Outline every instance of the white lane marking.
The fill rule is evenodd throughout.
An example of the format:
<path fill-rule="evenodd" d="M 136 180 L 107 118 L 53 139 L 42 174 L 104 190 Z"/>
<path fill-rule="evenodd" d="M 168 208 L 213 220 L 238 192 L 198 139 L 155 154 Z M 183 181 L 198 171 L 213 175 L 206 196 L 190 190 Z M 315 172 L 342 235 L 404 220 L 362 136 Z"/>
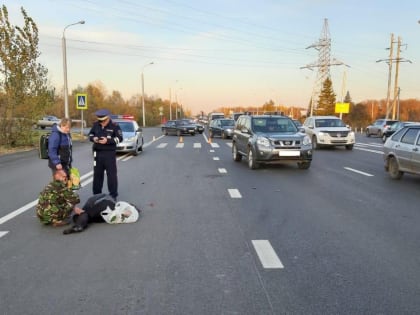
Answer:
<path fill-rule="evenodd" d="M 161 143 L 155 148 L 160 148 L 158 149 L 162 148 L 164 148 L 169 144 L 167 143 Z"/>
<path fill-rule="evenodd" d="M 2 224 L 8 221 L 22 213 L 33 207 L 38 204 L 38 199 L 35 200 L 18 209 L 0 218 L 0 224 Z"/>
<path fill-rule="evenodd" d="M 213 160 L 220 160 L 220 158 L 218 157 L 213 157 Z"/>
<path fill-rule="evenodd" d="M 9 231 L 0 231 L 0 238 L 7 234 Z"/>
<path fill-rule="evenodd" d="M 218 168 L 219 173 L 227 173 L 227 170 L 224 168 Z"/>
<path fill-rule="evenodd" d="M 370 149 L 362 148 L 354 147 L 354 149 L 363 151 L 375 153 L 379 154 L 383 154 L 383 151 L 379 151 Z"/>
<path fill-rule="evenodd" d="M 232 142 L 227 142 L 226 145 L 230 147 L 232 147 Z"/>
<path fill-rule="evenodd" d="M 215 143 L 211 143 L 211 146 L 214 148 L 219 148 L 220 147 L 219 144 Z"/>
<path fill-rule="evenodd" d="M 176 148 L 183 148 L 184 147 L 184 143 L 177 143 L 176 146 Z"/>
<path fill-rule="evenodd" d="M 201 143 L 194 143 L 193 146 L 195 148 L 201 148 Z"/>
<path fill-rule="evenodd" d="M 368 146 L 379 147 L 383 147 L 383 144 L 373 143 L 356 143 L 355 146 Z"/>
<path fill-rule="evenodd" d="M 348 167 L 344 167 L 344 169 L 360 174 L 367 176 L 374 176 L 374 175 L 361 171 Z"/>
<path fill-rule="evenodd" d="M 215 151 L 216 150 L 211 150 L 213 149 L 209 150 L 210 153 L 214 153 Z"/>
<path fill-rule="evenodd" d="M 130 155 L 121 160 L 123 161 L 124 161 L 124 162 L 129 160 L 129 159 L 133 158 L 133 155 Z"/>
<path fill-rule="evenodd" d="M 242 197 L 238 189 L 228 189 L 229 195 L 230 193 L 231 198 L 242 198 Z"/>
<path fill-rule="evenodd" d="M 269 241 L 267 240 L 252 240 L 252 243 L 257 254 L 263 267 L 267 269 L 283 269 L 284 267 L 282 263 L 272 247 Z"/>

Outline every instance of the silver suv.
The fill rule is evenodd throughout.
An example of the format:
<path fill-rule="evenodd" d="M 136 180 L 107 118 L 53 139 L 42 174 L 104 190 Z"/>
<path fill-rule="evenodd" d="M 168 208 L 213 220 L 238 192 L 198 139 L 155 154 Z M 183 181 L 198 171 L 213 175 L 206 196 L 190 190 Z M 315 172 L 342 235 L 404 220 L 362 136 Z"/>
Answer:
<path fill-rule="evenodd" d="M 366 128 L 366 136 L 369 137 L 372 135 L 375 135 L 379 137 L 382 137 L 383 135 L 390 127 L 392 125 L 396 122 L 398 122 L 398 120 L 383 119 L 377 119 L 377 120 Z"/>
<path fill-rule="evenodd" d="M 298 129 L 294 123 L 289 117 L 278 115 L 263 115 L 253 116 L 243 115 L 238 118 L 233 132 L 232 143 L 232 150 L 233 160 L 239 162 L 243 156 L 247 157 L 249 169 L 254 169 L 258 168 L 260 164 L 273 164 L 289 162 L 297 163 L 298 168 L 303 169 L 309 169 L 312 159 L 312 147 L 310 139 L 302 130 Z"/>
<path fill-rule="evenodd" d="M 335 116 L 311 116 L 306 119 L 303 125 L 306 133 L 311 138 L 312 142 L 313 149 L 317 149 L 324 146 L 344 146 L 348 150 L 352 150 L 355 143 L 355 135 L 345 123 L 339 118 Z"/>

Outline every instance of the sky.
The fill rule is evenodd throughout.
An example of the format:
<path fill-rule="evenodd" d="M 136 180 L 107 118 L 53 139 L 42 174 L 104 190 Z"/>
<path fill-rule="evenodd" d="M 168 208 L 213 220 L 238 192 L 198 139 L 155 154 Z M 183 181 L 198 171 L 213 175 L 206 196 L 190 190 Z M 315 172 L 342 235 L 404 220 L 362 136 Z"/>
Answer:
<path fill-rule="evenodd" d="M 397 39 L 401 38 L 401 48 L 398 85 L 401 99 L 420 98 L 420 1 L 360 0 L 347 1 L 335 0 L 146 0 L 6 0 L 1 3 L 8 8 L 10 24 L 23 26 L 22 6 L 39 28 L 39 61 L 47 68 L 50 83 L 61 94 L 64 83 L 62 38 L 64 33 L 66 44 L 68 91 L 100 82 L 108 95 L 118 90 L 126 100 L 142 95 L 142 74 L 145 95 L 179 102 L 193 113 L 208 112 L 223 107 L 260 106 L 272 99 L 276 105 L 307 107 L 316 81 L 317 68 L 310 70 L 306 66 L 318 63 L 318 50 L 309 47 L 319 41 L 326 21 L 331 42 L 331 57 L 346 65 L 330 66 L 330 74 L 338 102 L 348 90 L 354 103 L 375 99 L 387 99 L 389 69 L 387 61 L 390 52 L 391 34 L 394 34 L 394 58 L 396 54 Z M 393 63 L 391 98 L 393 97 L 395 69 L 396 63 Z M 82 20 L 86 23 L 65 27 Z"/>

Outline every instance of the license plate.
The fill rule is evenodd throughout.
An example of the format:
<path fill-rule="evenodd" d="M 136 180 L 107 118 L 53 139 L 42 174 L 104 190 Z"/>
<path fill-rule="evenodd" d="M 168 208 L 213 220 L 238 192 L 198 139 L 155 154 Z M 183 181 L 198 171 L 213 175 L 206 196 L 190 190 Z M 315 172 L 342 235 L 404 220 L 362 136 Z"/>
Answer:
<path fill-rule="evenodd" d="M 279 156 L 300 156 L 300 151 L 294 150 L 289 150 L 285 151 L 279 151 Z"/>

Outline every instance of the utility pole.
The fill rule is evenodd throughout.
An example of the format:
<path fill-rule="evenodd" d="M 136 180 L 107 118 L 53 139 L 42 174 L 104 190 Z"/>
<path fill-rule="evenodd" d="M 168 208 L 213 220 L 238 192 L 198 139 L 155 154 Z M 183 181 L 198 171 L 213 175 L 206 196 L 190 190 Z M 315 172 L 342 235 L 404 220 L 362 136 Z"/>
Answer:
<path fill-rule="evenodd" d="M 401 38 L 398 36 L 397 58 L 393 58 L 393 52 L 394 36 L 395 35 L 391 34 L 391 39 L 389 59 L 385 59 L 377 60 L 376 62 L 386 61 L 389 67 L 388 80 L 387 100 L 386 105 L 386 119 L 388 119 L 392 109 L 392 119 L 395 119 L 396 113 L 396 106 L 398 91 L 398 86 L 399 64 L 401 62 L 412 62 L 409 60 L 405 60 L 400 57 L 401 45 Z M 394 93 L 393 102 L 390 106 L 390 95 L 391 85 L 392 65 L 395 61 L 397 63 L 396 68 L 394 87 Z"/>

